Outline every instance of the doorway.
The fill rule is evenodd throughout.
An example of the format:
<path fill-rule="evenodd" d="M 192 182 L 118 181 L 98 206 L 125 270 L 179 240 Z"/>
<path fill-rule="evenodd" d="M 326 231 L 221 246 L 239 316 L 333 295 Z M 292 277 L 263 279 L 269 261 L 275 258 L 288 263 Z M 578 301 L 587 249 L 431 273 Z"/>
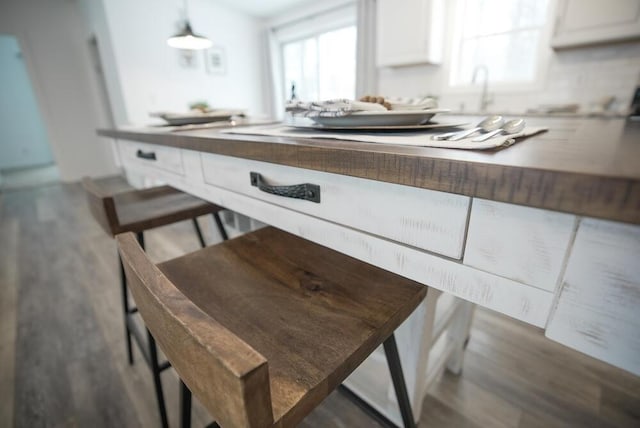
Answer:
<path fill-rule="evenodd" d="M 23 52 L 15 36 L 0 34 L 0 113 L 0 189 L 5 190 L 32 186 L 59 181 L 59 175 L 54 161 L 44 123 L 24 61 Z"/>

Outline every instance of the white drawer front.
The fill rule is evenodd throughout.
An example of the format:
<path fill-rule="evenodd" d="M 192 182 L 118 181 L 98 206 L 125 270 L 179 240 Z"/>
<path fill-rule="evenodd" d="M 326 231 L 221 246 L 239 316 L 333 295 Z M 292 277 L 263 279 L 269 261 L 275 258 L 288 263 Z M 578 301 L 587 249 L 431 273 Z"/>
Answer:
<path fill-rule="evenodd" d="M 562 268 L 576 224 L 576 217 L 572 215 L 474 198 L 472 206 L 464 260 L 464 264 L 549 291 L 554 291 L 559 281 Z"/>
<path fill-rule="evenodd" d="M 119 141 L 120 155 L 124 165 L 139 166 L 152 168 L 156 168 L 182 175 L 184 175 L 184 168 L 181 150 L 177 148 L 127 141 Z"/>
<path fill-rule="evenodd" d="M 640 304 L 640 226 L 592 219 L 582 219 L 563 280 L 558 301 L 547 328 L 546 336 L 565 345 L 622 368 L 640 376 Z"/>
<path fill-rule="evenodd" d="M 458 261 L 452 260 L 348 227 L 229 190 L 212 185 L 188 183 L 175 175 L 166 181 L 173 186 L 236 212 L 247 215 L 263 223 L 268 224 L 374 265 L 466 300 L 540 327 L 546 324 L 554 297 L 553 293 L 464 265 Z"/>
<path fill-rule="evenodd" d="M 207 183 L 301 212 L 415 247 L 459 259 L 461 258 L 470 198 L 463 196 L 345 176 L 212 154 L 202 154 L 204 178 Z M 290 198 L 266 193 L 251 185 L 250 172 L 258 172 L 271 185 L 290 185 L 308 183 L 320 186 L 320 203 Z"/>

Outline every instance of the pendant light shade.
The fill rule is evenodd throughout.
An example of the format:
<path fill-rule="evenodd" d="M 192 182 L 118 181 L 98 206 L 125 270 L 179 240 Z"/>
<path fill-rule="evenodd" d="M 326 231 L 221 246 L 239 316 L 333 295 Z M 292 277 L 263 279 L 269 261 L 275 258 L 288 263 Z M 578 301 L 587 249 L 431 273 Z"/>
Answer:
<path fill-rule="evenodd" d="M 195 34 L 192 30 L 189 22 L 186 20 L 183 30 L 168 39 L 167 44 L 171 47 L 182 49 L 195 50 L 205 49 L 212 46 L 212 41 L 203 36 Z"/>
<path fill-rule="evenodd" d="M 179 49 L 196 50 L 206 49 L 212 46 L 213 43 L 207 38 L 203 36 L 195 34 L 192 29 L 188 19 L 187 0 L 184 0 L 185 22 L 183 29 L 178 33 L 166 40 L 168 45 L 168 46 Z"/>

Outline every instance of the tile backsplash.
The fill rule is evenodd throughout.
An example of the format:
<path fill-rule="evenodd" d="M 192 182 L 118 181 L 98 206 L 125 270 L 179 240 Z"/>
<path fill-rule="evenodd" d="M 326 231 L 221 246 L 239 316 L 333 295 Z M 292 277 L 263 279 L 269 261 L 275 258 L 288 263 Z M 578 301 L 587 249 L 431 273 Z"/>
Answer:
<path fill-rule="evenodd" d="M 623 44 L 577 49 L 557 52 L 553 55 L 549 68 L 546 80 L 546 87 L 540 96 L 553 102 L 563 99 L 574 101 L 582 105 L 587 105 L 596 98 L 609 95 L 615 96 L 616 102 L 613 107 L 628 107 L 635 87 L 640 81 L 640 43 L 628 43 Z"/>
<path fill-rule="evenodd" d="M 493 96 L 493 103 L 489 106 L 489 110 L 518 112 L 544 104 L 578 103 L 582 111 L 588 111 L 592 103 L 606 96 L 614 96 L 615 100 L 610 109 L 616 111 L 625 111 L 629 106 L 635 88 L 640 85 L 640 42 L 623 43 L 579 48 L 551 52 L 541 84 L 534 89 L 509 92 L 498 90 L 494 91 L 490 83 L 489 91 Z M 454 110 L 477 111 L 479 103 L 479 89 L 466 93 L 447 89 L 448 76 L 446 64 L 438 66 L 425 65 L 392 69 L 381 69 L 379 73 L 379 92 L 386 95 L 411 96 L 426 94 L 437 95 L 440 99 L 440 106 Z"/>

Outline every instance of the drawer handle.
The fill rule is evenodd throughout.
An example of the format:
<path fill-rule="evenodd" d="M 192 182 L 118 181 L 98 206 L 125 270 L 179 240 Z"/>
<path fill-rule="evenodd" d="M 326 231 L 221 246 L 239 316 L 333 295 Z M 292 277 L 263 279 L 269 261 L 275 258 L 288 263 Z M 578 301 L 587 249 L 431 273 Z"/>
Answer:
<path fill-rule="evenodd" d="M 154 161 L 156 160 L 156 156 L 155 152 L 145 152 L 139 149 L 138 148 L 136 155 L 139 159 L 140 158 L 148 160 L 152 160 Z"/>
<path fill-rule="evenodd" d="M 285 197 L 299 199 L 320 203 L 320 186 L 307 183 L 295 185 L 281 186 L 267 185 L 260 174 L 256 172 L 250 172 L 251 185 L 260 189 L 261 191 L 272 194 Z"/>

